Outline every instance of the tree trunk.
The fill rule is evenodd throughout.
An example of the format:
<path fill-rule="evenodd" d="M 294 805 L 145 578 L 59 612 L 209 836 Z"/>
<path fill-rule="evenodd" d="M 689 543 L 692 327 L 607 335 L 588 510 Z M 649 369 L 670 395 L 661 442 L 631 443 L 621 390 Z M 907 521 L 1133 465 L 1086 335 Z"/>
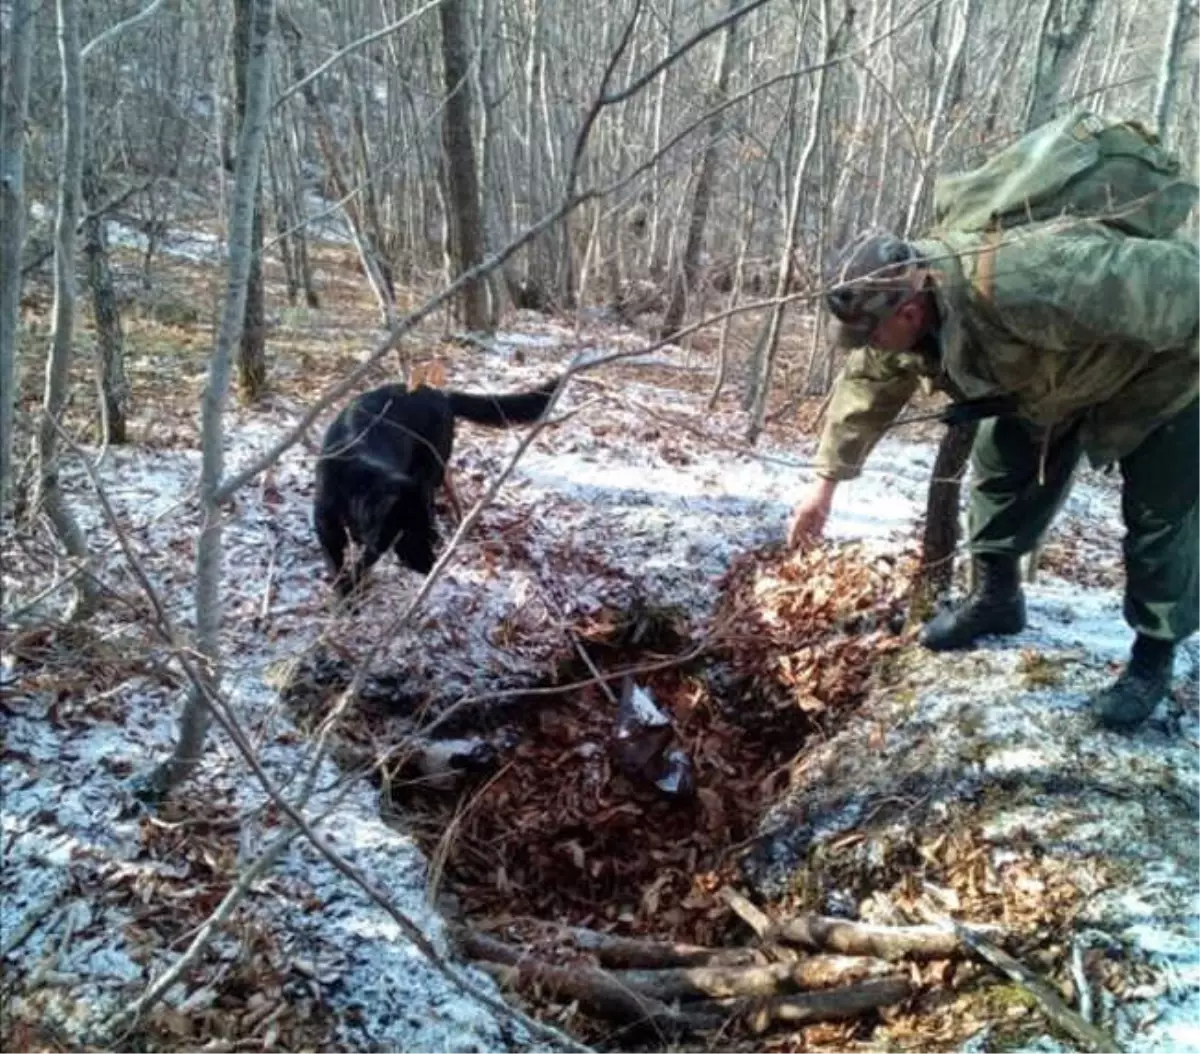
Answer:
<path fill-rule="evenodd" d="M 53 333 L 47 364 L 42 417 L 39 423 L 37 447 L 38 491 L 35 506 L 45 510 L 57 537 L 70 557 L 85 568 L 76 578 L 73 599 L 66 615 L 70 621 L 86 618 L 93 612 L 99 596 L 88 569 L 90 558 L 84 536 L 61 491 L 58 472 L 58 431 L 66 405 L 75 308 L 75 254 L 83 149 L 84 96 L 82 86 L 77 0 L 57 0 L 57 27 L 62 73 L 62 141 L 55 235 Z"/>
<path fill-rule="evenodd" d="M 284 195 L 277 161 L 269 135 L 266 144 L 266 155 L 273 213 L 280 261 L 284 269 L 288 304 L 294 307 L 297 303 L 299 291 L 299 282 L 294 251 L 292 246 L 291 217 L 287 201 Z"/>
<path fill-rule="evenodd" d="M 320 307 L 320 299 L 316 289 L 307 243 L 307 230 L 304 224 L 307 216 L 307 209 L 304 186 L 300 164 L 301 153 L 296 120 L 293 118 L 287 121 L 287 133 L 284 150 L 290 207 L 289 216 L 294 229 L 292 235 L 296 265 L 300 282 L 305 294 L 305 302 L 308 307 L 315 309 Z"/>
<path fill-rule="evenodd" d="M 1034 72 L 1024 124 L 1027 131 L 1044 123 L 1053 117 L 1063 83 L 1072 61 L 1084 39 L 1091 31 L 1098 0 L 1047 0 L 1041 14 L 1037 48 L 1034 61 Z"/>
<path fill-rule="evenodd" d="M 480 263 L 483 257 L 483 226 L 471 118 L 470 57 L 463 0 L 445 0 L 439 8 L 444 82 L 446 94 L 442 123 L 442 134 L 451 228 L 451 251 L 455 277 Z M 492 328 L 486 283 L 479 278 L 465 286 L 457 303 L 459 321 L 469 330 L 484 333 Z"/>
<path fill-rule="evenodd" d="M 223 413 L 228 392 L 234 348 L 241 336 L 251 264 L 254 216 L 269 105 L 269 44 L 274 0 L 251 0 L 244 118 L 237 150 L 234 191 L 229 223 L 227 280 L 223 307 L 202 404 L 201 439 L 202 455 L 200 489 L 202 525 L 197 545 L 196 570 L 196 650 L 200 658 L 203 688 L 194 688 L 185 703 L 179 735 L 172 757 L 158 768 L 149 782 L 152 790 L 163 795 L 188 776 L 198 762 L 211 718 L 205 692 L 218 692 L 221 676 L 219 641 L 221 614 L 222 511 L 215 500 L 223 476 Z"/>
<path fill-rule="evenodd" d="M 103 194 L 93 165 L 88 164 L 84 167 L 82 184 L 84 204 L 88 211 L 84 224 L 84 252 L 97 336 L 97 373 L 101 404 L 100 441 L 105 444 L 120 445 L 127 443 L 127 417 L 130 395 L 130 388 L 124 368 L 123 334 L 108 251 L 104 218 L 96 211 L 102 203 Z"/>
<path fill-rule="evenodd" d="M 313 119 L 318 145 L 327 167 L 329 180 L 343 208 L 366 277 L 379 306 L 383 323 L 390 328 L 395 323 L 395 307 L 394 296 L 377 249 L 365 228 L 356 201 L 343 172 L 333 125 L 312 85 L 308 83 L 300 90 L 306 108 Z M 293 77 L 298 81 L 304 80 L 307 75 L 301 52 L 301 34 L 293 21 L 282 10 L 279 17 L 281 31 L 290 57 Z"/>
<path fill-rule="evenodd" d="M 1170 139 L 1174 113 L 1178 78 L 1188 34 L 1187 27 L 1194 10 L 1194 0 L 1174 0 L 1169 18 L 1165 43 L 1155 91 L 1154 114 L 1154 126 L 1160 139 L 1165 143 Z"/>
<path fill-rule="evenodd" d="M 24 136 L 28 105 L 33 29 L 33 10 L 28 0 L 13 0 L 10 6 L 7 65 L 0 116 L 0 514 L 6 508 L 12 473 L 13 429 L 17 382 L 16 351 L 22 271 L 21 262 L 25 229 L 24 177 Z"/>
<path fill-rule="evenodd" d="M 942 140 L 949 110 L 956 102 L 953 92 L 956 85 L 961 87 L 961 71 L 966 43 L 973 20 L 975 0 L 964 0 L 962 15 L 952 42 L 926 127 L 927 133 L 919 169 L 907 209 L 903 232 L 903 236 L 911 236 L 923 215 L 926 196 L 937 157 L 944 145 Z"/>
<path fill-rule="evenodd" d="M 711 200 L 718 146 L 723 122 L 721 113 L 711 119 L 693 194 L 682 264 L 673 274 L 668 304 L 659 336 L 664 340 L 673 338 L 682 324 L 689 296 L 697 289 L 700 272 L 700 258 Z M 713 87 L 705 106 L 710 109 L 717 107 L 725 98 L 732 64 L 733 44 L 738 20 L 730 21 L 722 35 L 718 51 Z M 735 11 L 742 0 L 729 0 L 729 12 Z"/>
<path fill-rule="evenodd" d="M 820 0 L 818 7 L 821 35 L 820 66 L 814 74 L 813 96 L 806 139 L 794 172 L 787 210 L 787 231 L 777 267 L 774 294 L 775 299 L 783 298 L 788 290 L 794 267 L 803 191 L 812 158 L 816 150 L 826 96 L 827 72 L 826 65 L 837 47 L 837 40 L 831 24 L 832 14 L 830 0 Z M 766 409 L 786 305 L 777 302 L 772 308 L 762 340 L 765 348 L 758 358 L 761 366 L 758 374 L 753 380 L 755 386 L 747 435 L 748 442 L 756 442 L 765 423 Z M 848 30 L 853 16 L 853 8 L 847 8 L 845 25 Z"/>
<path fill-rule="evenodd" d="M 254 210 L 252 227 L 250 268 L 246 291 L 245 312 L 238 354 L 238 391 L 241 401 L 248 405 L 255 403 L 265 394 L 267 383 L 265 351 L 265 325 L 264 292 L 262 269 L 263 231 L 261 172 L 254 193 Z M 235 0 L 234 51 L 236 107 L 239 123 L 244 127 L 247 101 L 246 81 L 249 58 L 253 0 Z"/>

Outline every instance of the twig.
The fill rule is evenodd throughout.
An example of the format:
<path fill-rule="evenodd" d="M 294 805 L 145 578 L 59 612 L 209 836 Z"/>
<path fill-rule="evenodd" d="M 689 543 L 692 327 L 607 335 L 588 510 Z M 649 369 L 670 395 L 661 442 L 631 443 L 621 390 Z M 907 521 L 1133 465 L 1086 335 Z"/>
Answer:
<path fill-rule="evenodd" d="M 717 633 L 710 633 L 701 643 L 685 654 L 634 666 L 624 667 L 576 681 L 554 686 L 507 689 L 467 696 L 455 702 L 429 724 L 421 726 L 423 734 L 428 736 L 463 709 L 485 702 L 494 702 L 508 699 L 556 696 L 600 684 L 619 681 L 628 676 L 635 677 L 687 664 L 714 647 L 719 637 Z"/>
<path fill-rule="evenodd" d="M 380 29 L 367 34 L 342 47 L 314 70 L 282 91 L 271 103 L 271 110 L 278 108 L 282 103 L 326 72 L 337 62 L 348 54 L 401 29 L 407 24 L 441 4 L 445 0 L 429 0 L 425 4 L 394 22 Z"/>
<path fill-rule="evenodd" d="M 1092 992 L 1086 972 L 1083 956 L 1083 941 L 1077 936 L 1072 945 L 1071 960 L 1072 975 L 1077 993 L 1080 1015 L 1087 1023 L 1094 1023 L 1094 1010 Z"/>
<path fill-rule="evenodd" d="M 568 629 L 567 633 L 577 652 L 592 675 L 593 679 L 614 706 L 619 705 L 618 697 L 610 687 L 593 661 L 576 633 Z"/>
<path fill-rule="evenodd" d="M 163 4 L 165 0 L 152 0 L 147 6 L 129 17 L 109 27 L 86 44 L 80 51 L 79 57 L 81 61 L 85 60 L 97 49 L 118 35 L 152 16 Z"/>
<path fill-rule="evenodd" d="M 120 1038 L 119 1034 L 154 1006 L 179 978 L 192 966 L 219 928 L 233 913 L 258 879 L 275 861 L 301 831 L 294 826 L 275 839 L 246 869 L 198 931 L 186 951 L 144 991 L 135 1001 L 100 1025 L 99 1038 L 105 1044 Z"/>
<path fill-rule="evenodd" d="M 1101 1054 L 1105 1052 L 1122 1052 L 1124 1048 L 1109 1033 L 1086 1020 L 1068 1006 L 1054 990 L 1033 971 L 967 926 L 949 917 L 942 915 L 925 903 L 917 903 L 921 913 L 943 929 L 953 934 L 977 956 L 1027 991 L 1036 1001 L 1047 1018 L 1087 1050 Z"/>
<path fill-rule="evenodd" d="M 260 619 L 265 622 L 269 616 L 273 593 L 273 588 L 277 554 L 280 540 L 276 537 L 271 545 L 259 613 Z"/>

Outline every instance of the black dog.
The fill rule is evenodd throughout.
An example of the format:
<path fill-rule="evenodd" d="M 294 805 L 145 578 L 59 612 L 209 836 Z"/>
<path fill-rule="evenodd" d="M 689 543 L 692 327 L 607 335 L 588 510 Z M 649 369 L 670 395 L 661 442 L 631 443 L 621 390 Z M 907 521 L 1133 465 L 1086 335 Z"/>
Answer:
<path fill-rule="evenodd" d="M 558 383 L 558 378 L 535 391 L 501 396 L 468 394 L 420 386 L 410 392 L 401 384 L 389 384 L 360 395 L 344 408 L 326 431 L 316 475 L 314 528 L 330 564 L 335 587 L 344 596 L 352 592 L 373 564 L 390 548 L 403 564 L 424 575 L 433 567 L 436 538 L 433 499 L 437 487 L 447 481 L 446 468 L 451 453 L 456 417 L 496 428 L 531 422 L 541 417 Z M 345 565 L 348 538 L 360 546 L 361 554 L 351 568 Z"/>

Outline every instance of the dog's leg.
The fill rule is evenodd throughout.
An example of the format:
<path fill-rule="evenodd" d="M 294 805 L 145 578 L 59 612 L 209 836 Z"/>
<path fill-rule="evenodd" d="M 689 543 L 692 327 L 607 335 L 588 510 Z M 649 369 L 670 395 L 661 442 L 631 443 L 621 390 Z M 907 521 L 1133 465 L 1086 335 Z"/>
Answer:
<path fill-rule="evenodd" d="M 327 566 L 334 588 L 344 596 L 351 588 L 345 572 L 345 557 L 347 545 L 347 533 L 345 525 L 334 509 L 331 502 L 318 498 L 314 511 L 314 524 L 318 539 L 326 558 Z"/>
<path fill-rule="evenodd" d="M 442 482 L 454 517 L 454 521 L 456 525 L 461 524 L 464 516 L 462 507 L 453 484 L 451 473 L 448 466 L 445 470 Z"/>

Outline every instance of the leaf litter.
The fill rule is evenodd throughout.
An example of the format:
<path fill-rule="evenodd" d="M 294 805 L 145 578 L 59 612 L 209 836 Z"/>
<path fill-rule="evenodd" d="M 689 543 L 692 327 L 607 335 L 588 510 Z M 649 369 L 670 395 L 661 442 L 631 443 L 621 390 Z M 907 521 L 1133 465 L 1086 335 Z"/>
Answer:
<path fill-rule="evenodd" d="M 772 548 L 807 471 L 797 448 L 739 449 L 737 414 L 661 386 L 684 372 L 671 352 L 649 365 L 607 368 L 598 407 L 546 432 L 416 619 L 387 644 L 371 692 L 341 732 L 370 759 L 387 750 L 408 718 L 475 696 L 574 677 L 574 639 L 607 667 L 680 652 L 710 634 L 713 655 L 643 678 L 696 762 L 698 793 L 686 810 L 621 781 L 605 753 L 613 709 L 595 687 L 522 709 L 520 738 L 506 764 L 453 811 L 412 791 L 400 822 L 382 820 L 376 789 L 325 764 L 318 801 L 330 839 L 445 948 L 443 919 L 425 903 L 429 872 L 472 918 L 557 917 L 623 932 L 745 942 L 716 891 L 727 881 L 750 886 L 775 913 L 815 906 L 832 913 L 890 918 L 933 889 L 953 914 L 1012 927 L 1029 959 L 1064 986 L 1070 941 L 1085 938 L 1084 967 L 1106 1017 L 1130 1049 L 1189 1049 L 1196 1041 L 1196 700 L 1182 693 L 1144 735 L 1125 740 L 1085 728 L 1083 694 L 1109 676 L 1127 644 L 1110 571 L 1120 556 L 1110 480 L 1090 477 L 1076 487 L 1051 546 L 1050 574 L 1031 591 L 1031 628 L 1015 642 L 950 658 L 911 657 L 901 626 L 906 565 L 931 459 L 930 447 L 888 439 L 862 480 L 838 493 L 828 548 L 790 559 Z M 4 958 L 11 1033 L 30 1047 L 71 1046 L 168 964 L 279 822 L 229 746 L 217 737 L 196 777 L 168 810 L 148 819 L 135 808 L 126 781 L 170 746 L 179 699 L 179 676 L 131 612 L 114 605 L 83 640 L 5 632 L 3 933 L 28 933 Z M 150 1044 L 179 1048 L 252 1037 L 265 1048 L 518 1049 L 529 1040 L 447 986 L 353 888 L 297 843 L 143 1028 Z M 354 619 L 329 610 L 308 522 L 312 453 L 296 447 L 268 477 L 238 495 L 227 519 L 227 653 L 232 701 L 280 783 L 302 768 L 309 743 L 275 689 L 312 663 L 315 642 L 329 665 L 318 708 L 348 662 L 364 652 L 416 585 L 406 572 L 381 564 L 363 610 Z M 110 450 L 101 474 L 132 540 L 181 627 L 190 626 L 197 457 L 171 443 L 151 449 Z M 1040 1043 L 1036 1013 L 962 967 L 957 982 L 929 981 L 925 996 L 869 1033 L 831 1024 L 804 1028 L 805 1045 L 955 1046 L 988 1030 L 986 1044 Z M 580 334 L 526 318 L 520 334 L 449 371 L 462 388 L 516 388 L 543 377 Z M 235 469 L 285 429 L 296 408 L 284 397 L 231 415 L 228 459 Z M 477 494 L 516 440 L 464 427 L 455 461 L 465 499 Z M 134 593 L 76 469 L 63 475 L 115 587 Z M 634 610 L 666 612 L 676 638 L 628 645 L 623 620 Z M 31 591 L 32 570 L 6 560 L 5 591 Z M 1033 656 L 1057 666 L 1063 678 L 1029 679 Z"/>

